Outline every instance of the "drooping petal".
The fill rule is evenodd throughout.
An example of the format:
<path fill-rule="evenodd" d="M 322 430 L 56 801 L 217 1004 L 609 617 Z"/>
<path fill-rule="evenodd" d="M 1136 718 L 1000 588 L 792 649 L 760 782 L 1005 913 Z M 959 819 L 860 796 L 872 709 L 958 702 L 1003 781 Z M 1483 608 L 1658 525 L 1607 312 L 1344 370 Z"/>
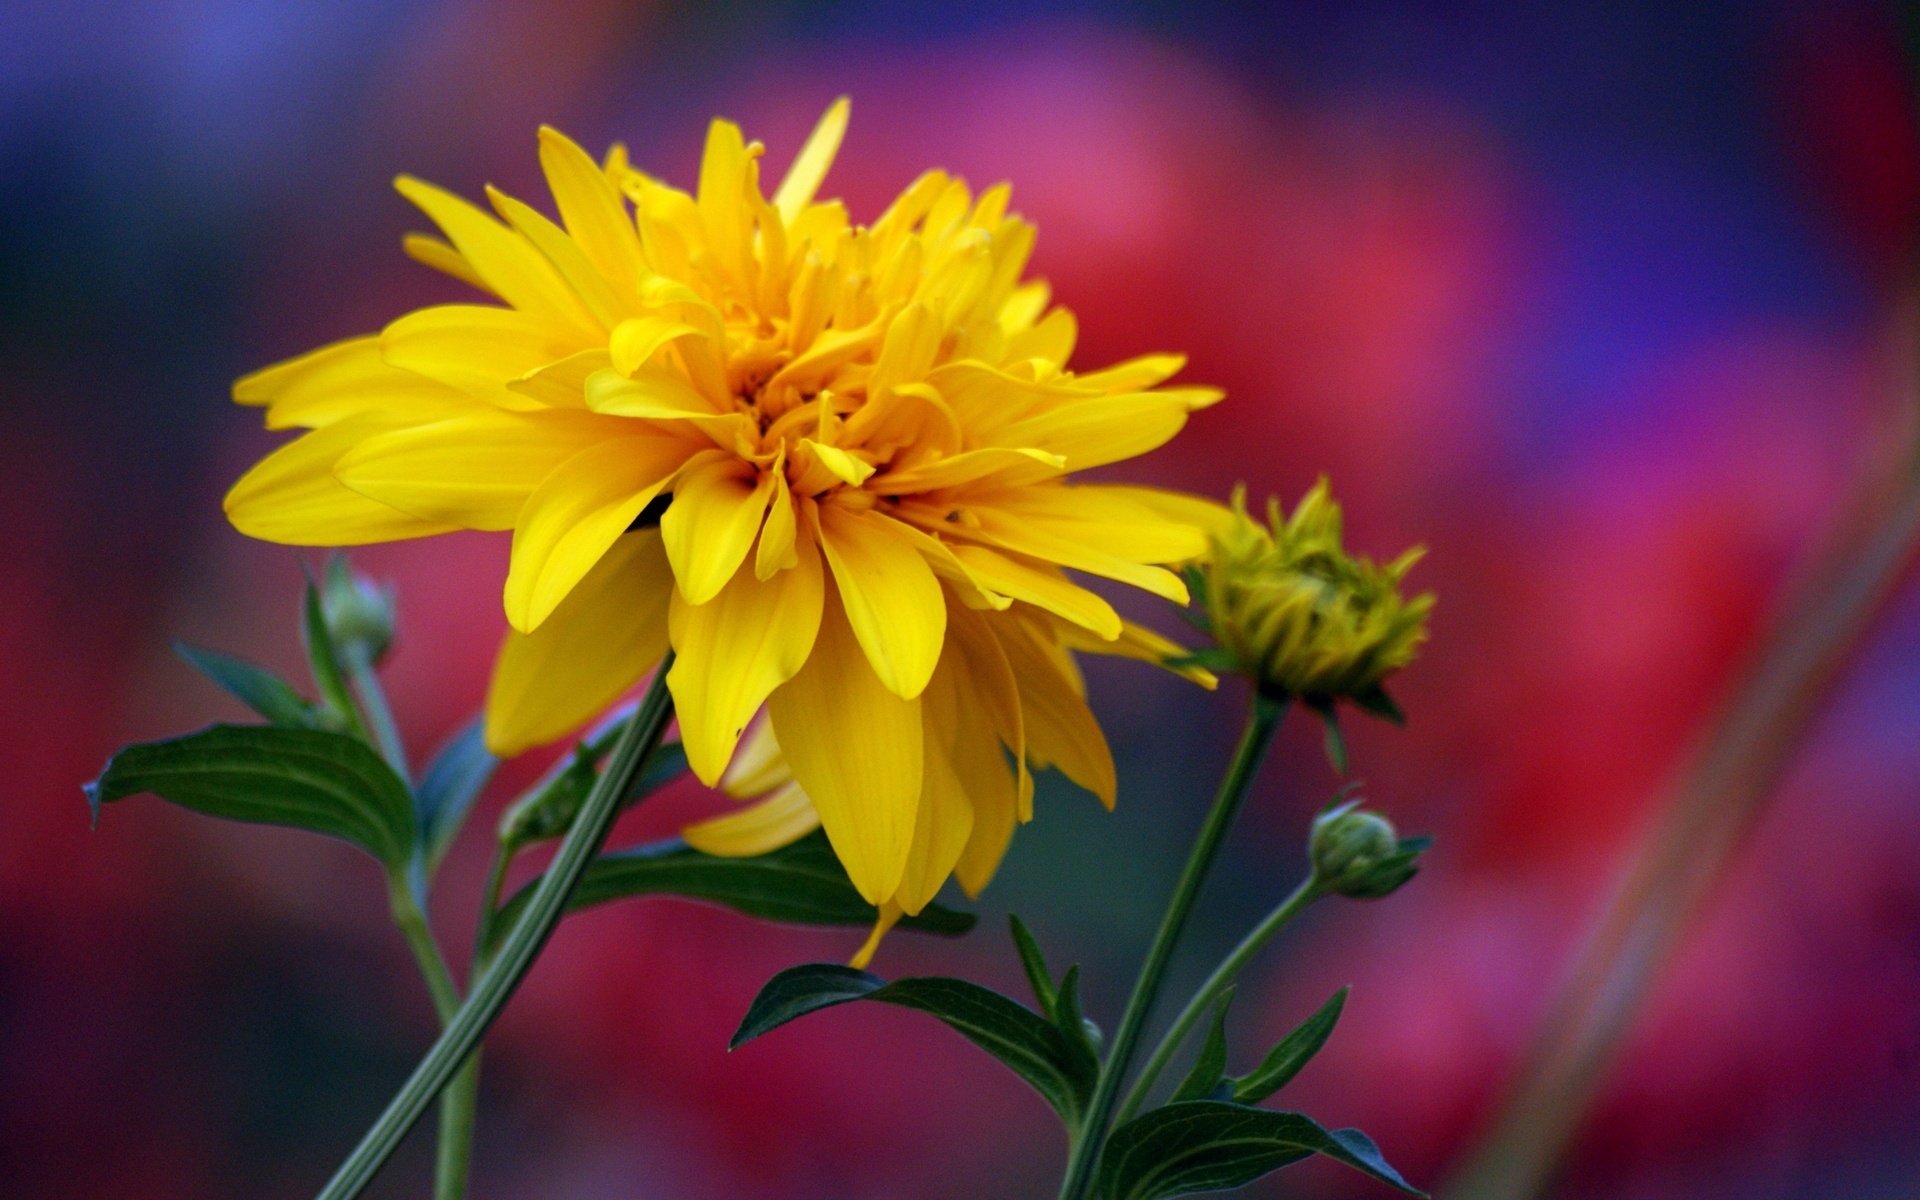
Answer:
<path fill-rule="evenodd" d="M 1062 571 L 1014 553 L 958 542 L 949 548 L 956 558 L 982 586 L 1012 598 L 1040 607 L 1108 639 L 1118 637 L 1123 627 L 1121 618 L 1104 598 L 1072 582 Z"/>
<path fill-rule="evenodd" d="M 508 631 L 495 664 L 487 701 L 486 739 L 493 752 L 506 757 L 566 735 L 607 707 L 659 661 L 667 646 L 667 605 L 673 587 L 657 531 L 643 530 L 622 536 L 539 628 L 531 633 Z"/>
<path fill-rule="evenodd" d="M 342 484 L 358 493 L 421 518 L 470 529 L 501 530 L 512 528 L 531 494 L 558 466 L 590 447 L 630 433 L 618 421 L 578 412 L 515 413 L 481 406 L 447 419 L 380 433 L 367 438 L 341 458 L 335 472 Z"/>
<path fill-rule="evenodd" d="M 366 544 L 427 536 L 452 531 L 457 525 L 426 519 L 362 495 L 339 482 L 334 473 L 336 462 L 356 445 L 391 428 L 391 423 L 379 417 L 346 419 L 305 434 L 280 447 L 250 469 L 227 493 L 223 508 L 234 527 L 245 535 L 281 544 L 338 546 Z"/>
<path fill-rule="evenodd" d="M 717 457 L 689 468 L 676 483 L 673 498 L 661 520 L 661 528 L 680 592 L 690 604 L 701 605 L 712 599 L 733 577 L 753 543 L 773 495 L 771 482 L 737 459 Z"/>
<path fill-rule="evenodd" d="M 891 899 L 899 885 L 912 845 L 923 773 L 923 749 L 920 701 L 903 699 L 882 684 L 859 645 L 834 593 L 830 589 L 817 640 L 804 668 L 768 698 L 769 714 L 796 780 L 812 799 L 831 843 L 857 889 L 874 905 Z"/>
<path fill-rule="evenodd" d="M 772 690 L 796 676 L 814 648 L 823 605 L 824 580 L 817 552 L 810 543 L 797 548 L 796 565 L 762 582 L 752 571 L 740 569 L 710 600 L 696 606 L 676 589 L 669 617 L 676 658 L 668 677 L 690 767 L 709 787 L 719 782 L 747 725 Z"/>
<path fill-rule="evenodd" d="M 797 783 L 790 783 L 743 809 L 685 827 L 680 834 L 688 845 L 705 853 L 723 857 L 750 857 L 765 854 L 792 843 L 820 826 L 820 821 L 810 799 Z"/>
<path fill-rule="evenodd" d="M 509 623 L 523 632 L 535 631 L 668 483 L 684 460 L 684 446 L 668 438 L 628 437 L 594 444 L 560 464 L 529 496 L 515 527 L 504 601 Z"/>
<path fill-rule="evenodd" d="M 1010 663 L 1019 688 L 1029 756 L 1036 765 L 1053 765 L 1111 809 L 1115 801 L 1116 775 L 1110 749 L 1097 722 L 1076 685 L 1069 666 L 1059 661 L 1065 652 L 1049 645 L 1044 635 L 1037 635 L 1021 615 L 1009 613 L 987 615 Z"/>
<path fill-rule="evenodd" d="M 941 669 L 936 671 L 921 699 L 924 732 L 923 781 L 909 854 L 894 899 L 907 914 L 919 913 L 942 887 L 965 849 L 973 828 L 974 813 L 965 780 L 960 777 L 955 766 L 956 743 L 965 733 L 984 733 L 997 746 L 989 724 L 975 721 L 971 730 L 960 709 L 968 702 L 959 692 L 956 669 L 944 658 Z"/>
<path fill-rule="evenodd" d="M 820 514 L 822 543 L 852 628 L 881 682 L 898 696 L 911 699 L 924 689 L 940 656 L 946 628 L 946 602 L 939 582 L 912 542 L 895 531 L 896 521 L 871 513 L 826 504 Z"/>

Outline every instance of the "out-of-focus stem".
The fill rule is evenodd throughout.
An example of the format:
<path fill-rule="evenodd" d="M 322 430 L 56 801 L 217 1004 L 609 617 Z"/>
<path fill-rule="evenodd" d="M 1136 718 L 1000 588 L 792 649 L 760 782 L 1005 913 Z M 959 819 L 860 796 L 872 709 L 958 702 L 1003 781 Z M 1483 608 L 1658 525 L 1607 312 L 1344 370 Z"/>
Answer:
<path fill-rule="evenodd" d="M 1451 1200 L 1529 1200 L 1547 1184 L 1639 1009 L 1686 927 L 1759 817 L 1806 726 L 1876 615 L 1913 563 L 1920 545 L 1920 438 L 1913 437 L 1913 395 L 1907 395 L 1900 462 L 1863 500 L 1854 519 L 1844 524 L 1766 640 L 1648 832 L 1551 1008 L 1499 1113 L 1450 1186 L 1440 1192 Z M 1903 359 L 1914 361 L 1909 329 Z"/>

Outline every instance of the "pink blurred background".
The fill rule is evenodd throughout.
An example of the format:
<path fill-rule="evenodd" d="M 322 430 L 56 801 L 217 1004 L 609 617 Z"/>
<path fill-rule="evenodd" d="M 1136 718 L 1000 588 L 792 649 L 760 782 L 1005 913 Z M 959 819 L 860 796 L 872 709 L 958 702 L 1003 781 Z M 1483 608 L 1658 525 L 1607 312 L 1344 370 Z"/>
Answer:
<path fill-rule="evenodd" d="M 835 94 L 854 97 L 854 127 L 830 186 L 867 218 L 923 166 L 1014 182 L 1016 205 L 1041 226 L 1036 265 L 1081 317 L 1083 363 L 1172 348 L 1232 395 L 1143 468 L 1154 481 L 1222 494 L 1237 480 L 1292 498 L 1330 471 L 1362 550 L 1431 546 L 1416 578 L 1441 594 L 1430 654 L 1404 677 L 1405 732 L 1350 723 L 1357 774 L 1402 827 L 1438 836 L 1426 873 L 1386 904 L 1323 906 L 1258 967 L 1237 1008 L 1243 1060 L 1350 980 L 1357 988 L 1333 1044 L 1283 1099 L 1331 1124 L 1362 1125 L 1416 1181 L 1438 1182 L 1490 1109 L 1601 891 L 1791 575 L 1872 464 L 1904 366 L 1896 330 L 1920 195 L 1909 87 L 1892 18 L 1872 5 L 971 4 L 963 14 L 909 5 L 345 4 L 29 4 L 0 15 L 0 392 L 0 673 L 11 701 L 0 708 L 0 1196 L 297 1197 L 313 1193 L 430 1039 L 431 1009 L 386 918 L 377 870 L 344 846 L 128 802 L 91 834 L 78 789 L 117 744 L 239 714 L 166 649 L 175 635 L 296 670 L 297 555 L 232 533 L 218 496 L 273 440 L 224 398 L 234 375 L 450 294 L 397 251 L 416 219 L 386 183 L 403 169 L 473 195 L 485 181 L 537 196 L 533 129 L 547 120 L 594 147 L 622 138 L 650 171 L 690 183 L 707 118 L 735 116 L 780 165 Z M 815 1017 L 730 1056 L 723 1042 L 761 981 L 787 964 L 845 957 L 855 939 L 654 900 L 570 919 L 490 1039 L 476 1196 L 860 1199 L 1051 1196 L 1063 1140 L 1041 1102 L 958 1039 L 911 1013 L 854 1007 Z M 1576 1197 L 1909 1197 L 1920 1156 L 1920 593 L 1905 589 L 1826 708 L 1767 819 L 1681 950 L 1578 1142 L 1556 1195 Z M 1092 687 L 1122 764 L 1118 813 L 1053 783 L 964 941 L 894 937 L 877 968 L 1018 984 L 1002 916 L 1019 910 L 1057 959 L 1084 962 L 1093 1014 L 1111 1024 L 1238 718 L 1240 699 L 1101 664 Z M 399 585 L 405 631 L 389 677 L 412 746 L 430 750 L 478 706 L 500 617 L 501 540 L 476 534 L 359 553 L 356 564 Z M 1284 739 L 1180 964 L 1188 982 L 1298 876 L 1305 822 L 1336 783 L 1303 722 Z M 462 941 L 485 852 L 478 831 L 457 849 L 436 898 L 449 937 Z M 1254 1196 L 1384 1195 L 1358 1177 L 1307 1165 L 1248 1190 Z M 713 802 L 687 786 L 623 824 L 619 839 L 659 835 Z M 422 1195 L 431 1153 L 416 1137 L 373 1194 Z M 475 821 L 482 829 L 533 763 L 517 764 Z"/>

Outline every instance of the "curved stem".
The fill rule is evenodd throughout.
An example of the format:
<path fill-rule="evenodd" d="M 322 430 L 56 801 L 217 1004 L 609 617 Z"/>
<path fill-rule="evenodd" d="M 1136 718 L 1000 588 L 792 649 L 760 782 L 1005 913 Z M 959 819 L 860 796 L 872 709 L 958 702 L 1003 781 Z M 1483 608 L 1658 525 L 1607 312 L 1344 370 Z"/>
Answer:
<path fill-rule="evenodd" d="M 1327 893 L 1311 875 L 1271 912 L 1230 952 L 1192 998 L 1164 1035 L 1122 1103 L 1115 1118 L 1115 1125 L 1124 1123 L 1137 1113 L 1156 1079 L 1163 1071 L 1193 1028 L 1252 959 L 1287 923 Z"/>
<path fill-rule="evenodd" d="M 1140 972 L 1098 1079 L 1078 1136 L 1074 1140 L 1059 1196 L 1060 1200 L 1081 1200 L 1089 1187 L 1121 1081 L 1152 1008 L 1174 950 L 1200 888 L 1267 751 L 1286 703 L 1256 693 L 1248 723 L 1234 758 L 1193 847 Z"/>
<path fill-rule="evenodd" d="M 500 944 L 492 963 L 476 978 L 468 995 L 431 1049 L 377 1121 L 318 1196 L 320 1200 L 349 1200 L 360 1195 L 422 1114 L 461 1069 L 517 987 L 561 917 L 566 899 L 605 839 L 619 810 L 619 801 L 631 787 L 666 728 L 672 708 L 665 681 L 672 656 L 669 651 L 631 722 L 627 725 L 550 866 L 536 886 L 523 915 Z"/>

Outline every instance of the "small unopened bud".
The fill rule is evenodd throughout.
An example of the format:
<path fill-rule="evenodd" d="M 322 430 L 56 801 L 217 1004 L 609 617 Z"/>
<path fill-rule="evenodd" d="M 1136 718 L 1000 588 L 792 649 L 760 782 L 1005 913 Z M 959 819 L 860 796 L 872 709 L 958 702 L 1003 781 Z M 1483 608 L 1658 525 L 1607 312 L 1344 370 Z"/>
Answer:
<path fill-rule="evenodd" d="M 341 655 L 349 661 L 358 657 L 371 664 L 379 662 L 391 644 L 394 631 L 394 600 L 392 591 L 351 570 L 343 557 L 335 557 L 329 564 L 321 594 L 321 608 L 330 638 Z"/>
<path fill-rule="evenodd" d="M 1310 841 L 1310 856 L 1316 881 L 1328 891 L 1353 898 L 1381 898 L 1396 890 L 1418 872 L 1417 860 L 1429 843 L 1427 839 L 1400 839 L 1388 819 L 1359 808 L 1360 801 L 1353 800 L 1322 813 L 1313 823 Z"/>

